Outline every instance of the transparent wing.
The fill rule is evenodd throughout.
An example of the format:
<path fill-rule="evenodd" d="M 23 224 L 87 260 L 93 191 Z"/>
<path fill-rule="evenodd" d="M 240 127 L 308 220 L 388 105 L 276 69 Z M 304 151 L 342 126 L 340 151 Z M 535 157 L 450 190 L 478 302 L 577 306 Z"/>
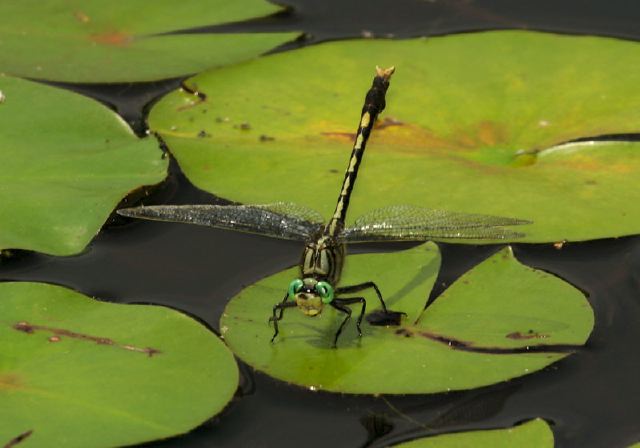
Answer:
<path fill-rule="evenodd" d="M 277 202 L 272 204 L 257 205 L 189 205 L 145 206 L 121 209 L 116 212 L 123 216 L 151 220 L 194 224 L 263 235 L 284 239 L 295 240 L 306 240 L 322 227 L 322 216 L 314 210 L 292 203 Z"/>
<path fill-rule="evenodd" d="M 506 226 L 528 224 L 532 222 L 526 220 L 486 215 L 462 213 L 430 209 L 406 205 L 397 205 L 374 210 L 362 216 L 355 221 L 354 225 L 344 230 L 340 238 L 346 242 L 403 241 L 417 241 L 445 239 L 509 239 L 521 237 L 525 234 L 501 227 Z"/>

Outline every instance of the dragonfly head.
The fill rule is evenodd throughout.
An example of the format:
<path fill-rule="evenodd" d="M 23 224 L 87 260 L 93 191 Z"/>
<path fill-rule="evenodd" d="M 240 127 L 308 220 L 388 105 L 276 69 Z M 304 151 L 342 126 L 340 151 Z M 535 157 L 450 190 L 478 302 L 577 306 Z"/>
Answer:
<path fill-rule="evenodd" d="M 334 297 L 334 291 L 331 285 L 324 281 L 319 281 L 313 278 L 306 278 L 304 279 L 296 279 L 291 282 L 289 286 L 289 298 L 295 301 L 298 307 L 305 315 L 313 317 L 319 315 L 322 311 L 324 305 L 330 303 Z"/>

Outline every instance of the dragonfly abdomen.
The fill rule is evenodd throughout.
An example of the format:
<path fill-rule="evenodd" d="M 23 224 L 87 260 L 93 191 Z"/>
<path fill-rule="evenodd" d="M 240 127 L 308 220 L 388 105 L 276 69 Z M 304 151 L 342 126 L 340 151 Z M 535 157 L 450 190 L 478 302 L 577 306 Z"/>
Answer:
<path fill-rule="evenodd" d="M 343 244 L 328 236 L 324 235 L 306 245 L 302 255 L 301 272 L 303 278 L 312 277 L 320 280 L 324 280 L 332 285 L 336 285 L 339 280 L 342 270 L 345 253 L 345 249 Z"/>
<path fill-rule="evenodd" d="M 383 69 L 376 67 L 377 74 L 373 81 L 371 89 L 367 92 L 353 149 L 345 175 L 334 213 L 326 228 L 326 232 L 333 237 L 337 237 L 344 224 L 350 198 L 355 182 L 358 173 L 358 169 L 362 159 L 368 138 L 373 127 L 378 114 L 384 110 L 385 106 L 385 95 L 389 85 L 389 80 L 395 69 L 391 67 L 387 69 Z"/>

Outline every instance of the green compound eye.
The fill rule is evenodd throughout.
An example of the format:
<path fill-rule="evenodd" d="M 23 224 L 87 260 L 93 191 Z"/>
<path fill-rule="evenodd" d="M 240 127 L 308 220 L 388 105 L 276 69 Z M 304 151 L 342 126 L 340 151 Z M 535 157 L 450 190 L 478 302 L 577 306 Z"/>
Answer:
<path fill-rule="evenodd" d="M 290 283 L 288 291 L 289 298 L 294 298 L 295 294 L 299 292 L 302 288 L 304 284 L 302 280 L 300 279 L 295 279 Z"/>
<path fill-rule="evenodd" d="M 323 281 L 319 281 L 316 286 L 316 290 L 320 296 L 323 303 L 326 304 L 330 303 L 334 297 L 334 291 L 332 287 L 329 283 Z"/>

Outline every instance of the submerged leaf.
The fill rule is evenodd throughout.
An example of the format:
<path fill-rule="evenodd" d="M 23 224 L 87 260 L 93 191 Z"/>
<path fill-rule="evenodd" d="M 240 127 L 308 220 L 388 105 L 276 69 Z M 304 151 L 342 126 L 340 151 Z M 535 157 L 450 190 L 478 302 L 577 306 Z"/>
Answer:
<path fill-rule="evenodd" d="M 122 446 L 184 433 L 219 412 L 233 396 L 238 384 L 238 371 L 233 356 L 217 337 L 197 322 L 178 312 L 160 306 L 119 305 L 95 301 L 70 290 L 52 285 L 29 283 L 2 283 L 0 287 L 0 438 L 0 446 L 21 435 L 29 439 L 25 446 L 38 447 L 63 446 L 67 447 Z"/>
<path fill-rule="evenodd" d="M 90 2 L 79 0 L 23 0 L 19 2 L 0 2 L 0 16 L 5 19 L 0 32 L 0 71 L 18 76 L 49 80 L 85 83 L 147 81 L 176 77 L 253 58 L 296 37 L 298 33 L 212 34 L 178 32 L 190 28 L 209 26 L 255 18 L 274 13 L 283 9 L 263 0 L 236 0 L 232 2 L 221 0 L 184 0 L 178 3 L 171 0 L 130 0 L 126 1 L 94 0 Z"/>
<path fill-rule="evenodd" d="M 532 220 L 534 224 L 521 229 L 529 242 L 581 240 L 640 233 L 640 209 L 634 205 L 640 198 L 635 182 L 640 174 L 640 143 L 620 141 L 565 143 L 576 138 L 636 132 L 640 129 L 640 96 L 635 94 L 640 74 L 628 68 L 640 64 L 640 44 L 606 38 L 565 36 L 519 31 L 500 31 L 398 41 L 369 40 L 327 43 L 263 58 L 253 62 L 200 74 L 188 81 L 210 96 L 204 102 L 183 91 L 174 92 L 155 105 L 150 116 L 150 127 L 161 134 L 187 176 L 200 188 L 241 203 L 290 201 L 308 205 L 328 216 L 332 211 L 353 140 L 361 104 L 375 65 L 396 65 L 397 71 L 388 93 L 386 110 L 373 132 L 351 202 L 349 220 L 378 207 L 407 204 L 466 213 L 478 213 Z"/>
<path fill-rule="evenodd" d="M 464 447 L 483 448 L 512 448 L 517 447 L 554 448 L 554 436 L 548 424 L 544 420 L 536 419 L 508 429 L 500 429 L 462 432 L 428 437 L 396 445 L 393 447 L 400 448 L 460 448 Z"/>
<path fill-rule="evenodd" d="M 0 104 L 0 164 L 2 171 L 0 178 L 0 249 L 11 248 L 35 250 L 58 255 L 69 255 L 82 251 L 98 231 L 118 202 L 130 191 L 141 186 L 160 182 L 166 174 L 167 160 L 163 159 L 156 140 L 151 138 L 138 139 L 121 119 L 105 107 L 83 96 L 36 83 L 0 75 L 0 89 L 6 98 Z"/>
<path fill-rule="evenodd" d="M 509 248 L 505 248 L 461 277 L 427 309 L 423 309 L 440 265 L 439 252 L 432 242 L 410 250 L 394 253 L 349 256 L 340 285 L 348 285 L 374 280 L 379 287 L 391 310 L 407 313 L 400 326 L 374 326 L 363 322 L 363 338 L 358 338 L 353 321 L 349 323 L 339 340 L 337 349 L 332 348 L 333 337 L 344 316 L 329 307 L 318 317 L 309 318 L 295 309 L 288 309 L 280 323 L 280 334 L 274 343 L 269 343 L 274 330 L 266 323 L 273 305 L 280 300 L 287 284 L 299 274 L 292 268 L 267 278 L 245 289 L 230 301 L 221 320 L 221 328 L 226 342 L 239 357 L 252 366 L 282 380 L 311 388 L 350 393 L 394 394 L 429 393 L 480 387 L 509 379 L 539 370 L 579 349 L 588 337 L 593 326 L 593 313 L 583 293 L 555 276 L 519 264 Z M 374 294 L 365 292 L 368 313 L 381 309 Z M 358 314 L 359 305 L 353 307 L 354 320 Z"/>

